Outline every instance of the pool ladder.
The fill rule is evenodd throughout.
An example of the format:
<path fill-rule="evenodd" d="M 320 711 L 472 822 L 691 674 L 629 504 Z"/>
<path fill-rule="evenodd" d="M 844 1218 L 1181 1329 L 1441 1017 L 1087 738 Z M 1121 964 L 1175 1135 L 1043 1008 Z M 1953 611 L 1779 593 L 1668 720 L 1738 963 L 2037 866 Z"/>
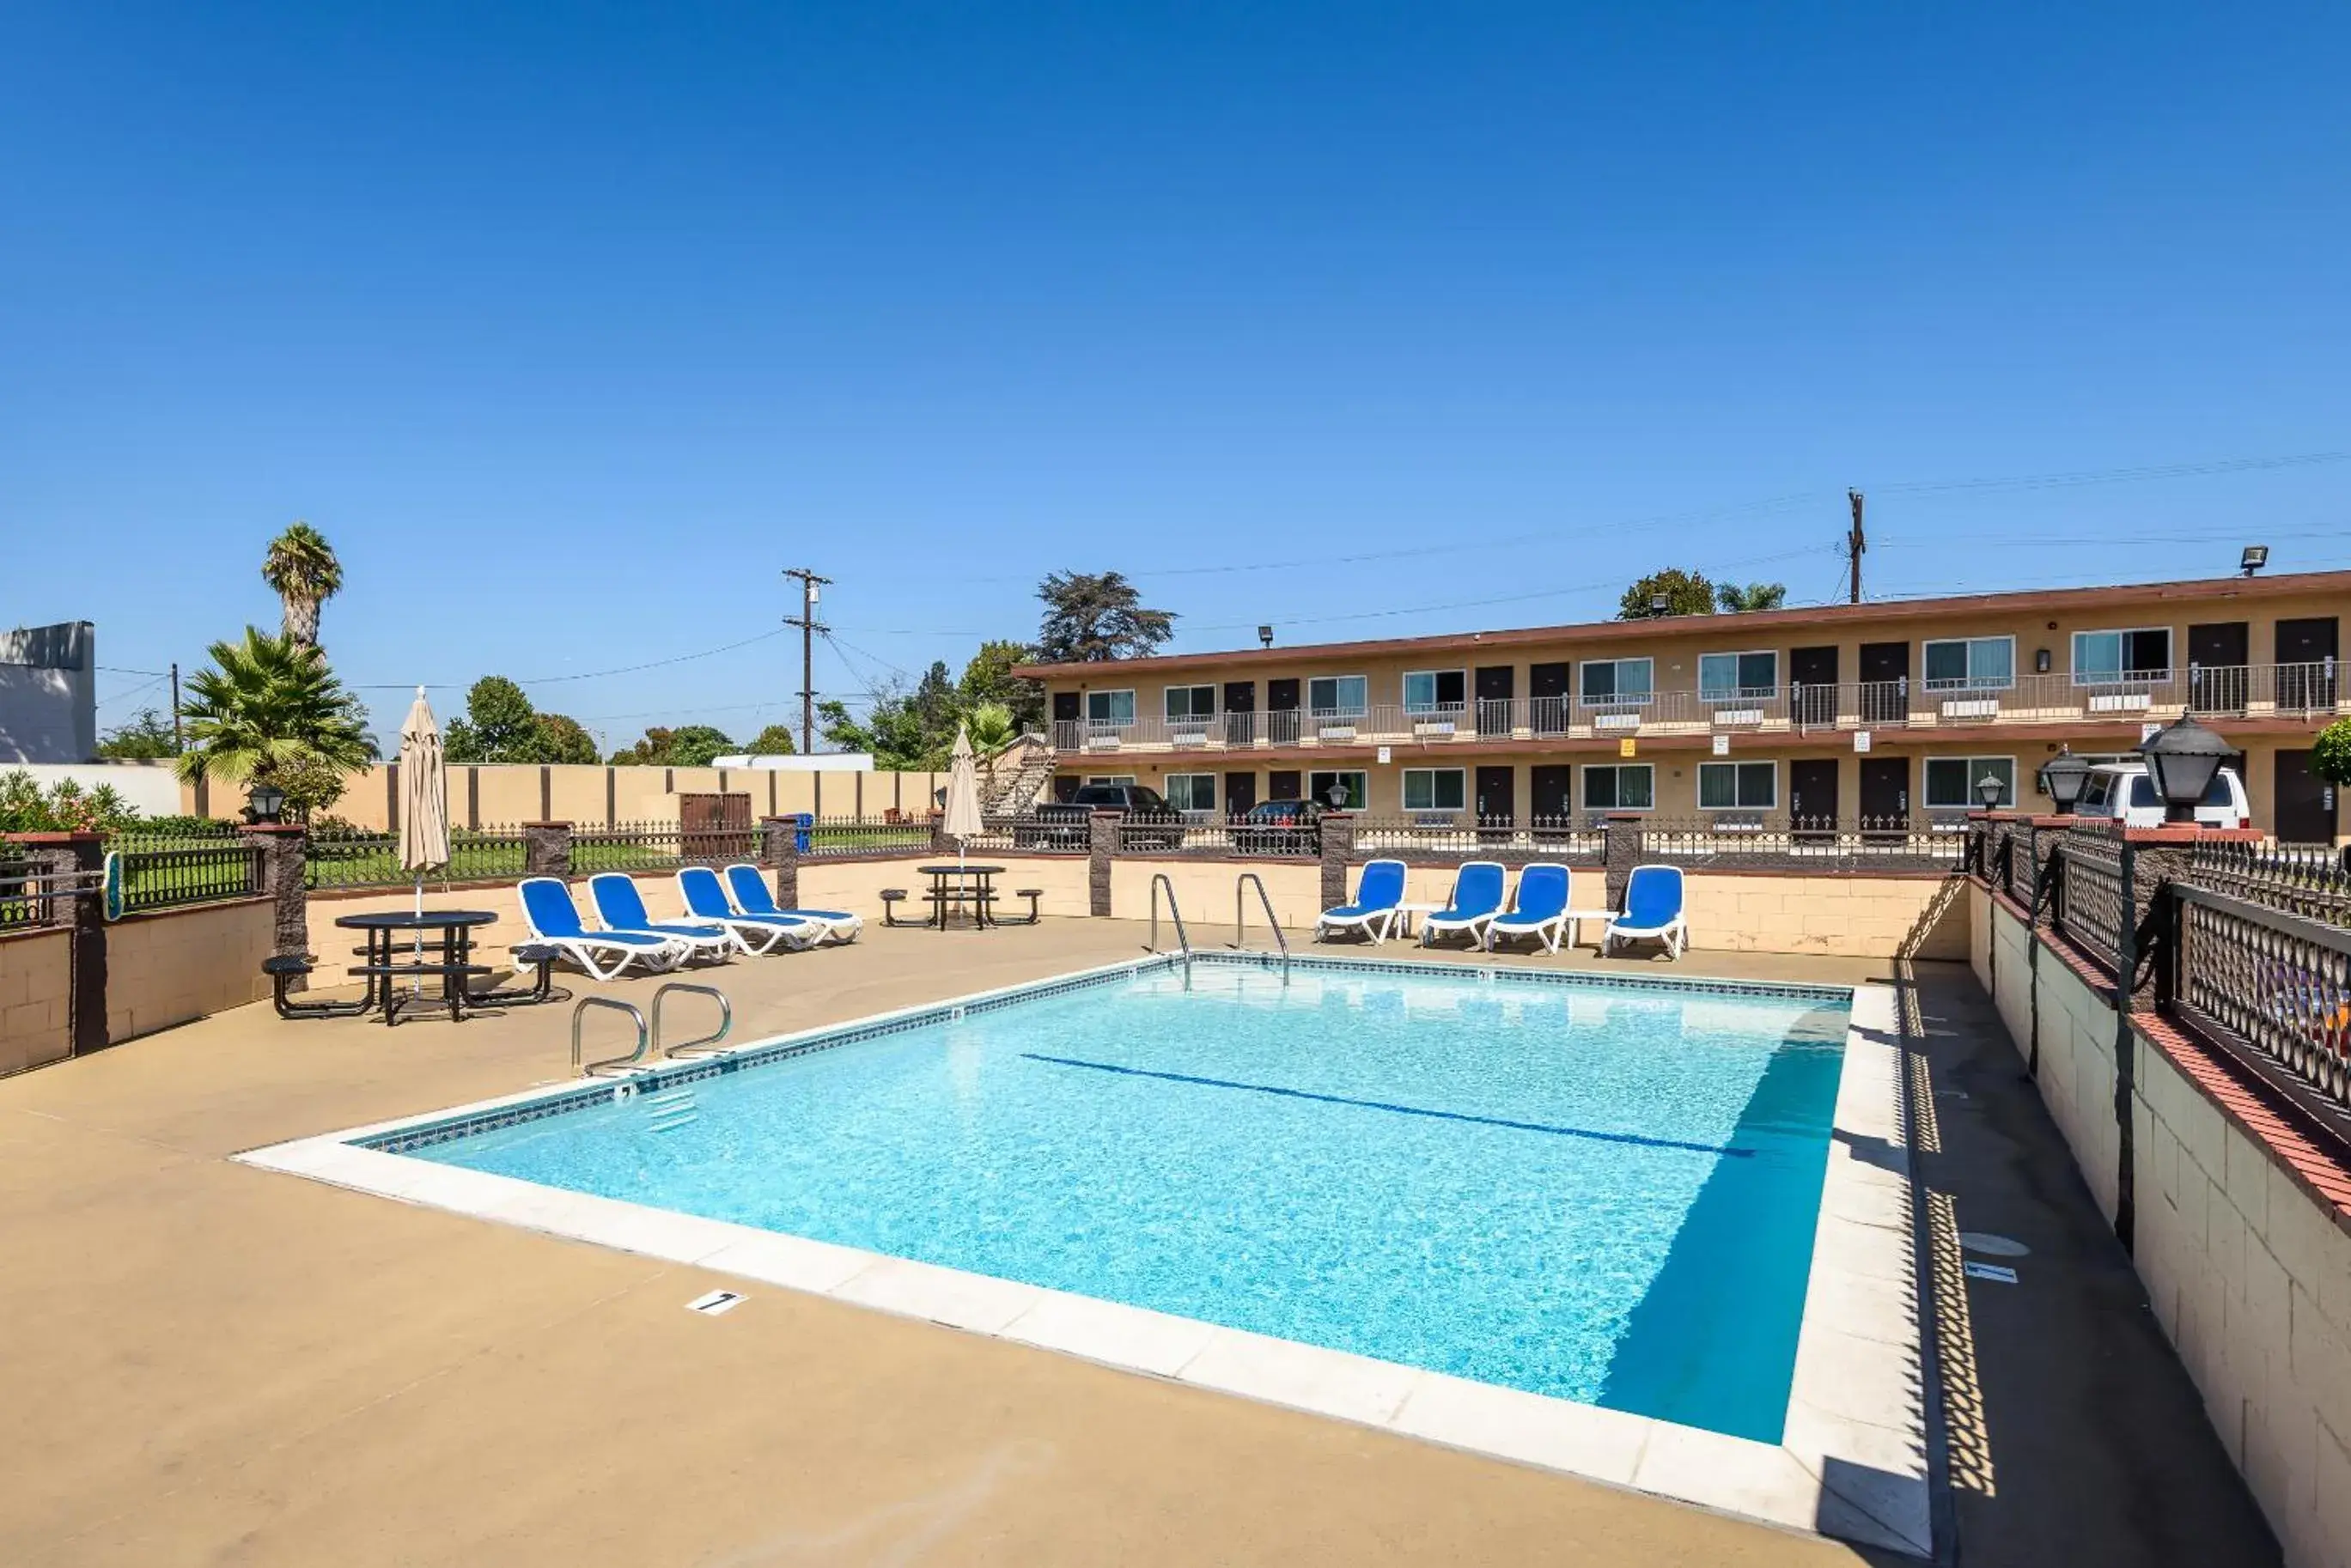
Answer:
<path fill-rule="evenodd" d="M 1179 940 L 1185 987 L 1188 991 L 1191 987 L 1193 950 L 1178 906 L 1172 881 L 1166 873 L 1155 873 L 1151 886 L 1149 951 L 1159 952 L 1158 926 L 1161 890 L 1165 888 L 1167 909 Z"/>
<path fill-rule="evenodd" d="M 1234 946 L 1237 950 L 1242 949 L 1245 941 L 1245 913 L 1244 888 L 1249 886 L 1255 886 L 1270 929 L 1277 942 L 1280 953 L 1281 980 L 1285 988 L 1289 985 L 1290 977 L 1290 955 L 1286 938 L 1275 915 L 1269 894 L 1259 876 L 1253 872 L 1243 872 L 1236 879 L 1236 932 Z"/>
<path fill-rule="evenodd" d="M 574 1007 L 571 1033 L 571 1064 L 575 1074 L 592 1076 L 608 1068 L 633 1073 L 655 1053 L 668 1058 L 715 1047 L 730 1033 L 732 1021 L 731 1003 L 723 992 L 712 986 L 679 981 L 665 983 L 653 993 L 650 1025 L 644 1013 L 631 1003 L 603 996 L 584 996 Z M 690 992 L 706 996 L 717 1002 L 721 1014 L 717 1032 L 664 1049 L 662 1043 L 663 1009 L 665 999 L 674 992 Z M 632 1023 L 636 1034 L 635 1045 L 629 1054 L 583 1063 L 583 1031 L 587 1015 L 592 1008 L 622 1012 Z"/>

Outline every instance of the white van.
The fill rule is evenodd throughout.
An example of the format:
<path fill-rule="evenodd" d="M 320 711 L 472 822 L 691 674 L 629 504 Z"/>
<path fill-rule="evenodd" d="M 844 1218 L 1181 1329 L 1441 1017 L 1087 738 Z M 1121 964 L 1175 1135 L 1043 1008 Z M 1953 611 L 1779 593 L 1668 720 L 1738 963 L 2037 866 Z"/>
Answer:
<path fill-rule="evenodd" d="M 2164 825 L 2165 807 L 2144 763 L 2098 764 L 2091 769 L 2074 809 L 2077 815 L 2087 817 L 2118 818 L 2127 827 L 2156 827 Z M 2234 769 L 2224 767 L 2217 770 L 2195 812 L 2198 825 L 2210 827 L 2238 828 L 2251 825 L 2247 793 Z"/>

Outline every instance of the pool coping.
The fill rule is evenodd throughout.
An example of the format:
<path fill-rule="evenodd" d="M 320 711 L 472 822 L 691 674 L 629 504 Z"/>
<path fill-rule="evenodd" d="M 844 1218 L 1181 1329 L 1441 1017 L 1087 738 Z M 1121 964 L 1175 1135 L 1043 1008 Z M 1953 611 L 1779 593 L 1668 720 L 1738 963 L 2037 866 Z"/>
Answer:
<path fill-rule="evenodd" d="M 256 1148 L 234 1157 L 246 1165 L 714 1271 L 1091 1360 L 1114 1368 L 1251 1398 L 1792 1529 L 1925 1557 L 1933 1553 L 1919 1317 L 1915 1265 L 1913 1168 L 1906 1137 L 1896 992 L 1889 986 L 1826 987 L 1646 975 L 1623 977 L 1489 965 L 1299 955 L 1293 966 L 1321 971 L 1468 975 L 1499 982 L 1849 998 L 1847 1034 L 1782 1442 L 1773 1445 L 996 1277 L 404 1157 L 394 1151 L 985 1011 L 1174 967 L 1181 958 L 1161 954 L 772 1037 L 627 1075 L 513 1095 Z M 1196 963 L 1270 967 L 1270 955 L 1204 951 Z"/>

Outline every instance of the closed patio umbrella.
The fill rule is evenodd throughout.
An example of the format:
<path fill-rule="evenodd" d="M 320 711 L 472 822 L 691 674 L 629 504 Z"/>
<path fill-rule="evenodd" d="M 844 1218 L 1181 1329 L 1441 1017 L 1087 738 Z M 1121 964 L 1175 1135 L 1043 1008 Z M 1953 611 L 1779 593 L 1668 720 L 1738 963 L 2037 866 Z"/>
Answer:
<path fill-rule="evenodd" d="M 424 872 L 449 863 L 450 845 L 442 734 L 421 686 L 402 727 L 399 752 L 401 809 L 399 849 L 401 867 L 415 875 L 416 909 L 421 913 Z"/>
<path fill-rule="evenodd" d="M 940 831 L 958 841 L 958 865 L 964 858 L 968 840 L 985 830 L 979 802 L 975 755 L 969 739 L 967 726 L 960 724 L 950 759 L 950 774 Z"/>

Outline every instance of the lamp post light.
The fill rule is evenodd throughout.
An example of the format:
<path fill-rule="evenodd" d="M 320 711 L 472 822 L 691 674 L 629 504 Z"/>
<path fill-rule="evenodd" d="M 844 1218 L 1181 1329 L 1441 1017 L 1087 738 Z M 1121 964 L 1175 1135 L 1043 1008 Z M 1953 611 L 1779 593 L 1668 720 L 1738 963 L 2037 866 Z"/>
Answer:
<path fill-rule="evenodd" d="M 257 783 L 248 791 L 248 811 L 255 824 L 274 824 L 280 821 L 286 795 L 282 791 L 266 783 Z"/>
<path fill-rule="evenodd" d="M 1649 605 L 1652 617 L 1662 618 L 1667 614 L 1671 602 L 1667 594 L 1661 591 L 1651 594 Z"/>
<path fill-rule="evenodd" d="M 2166 806 L 2166 823 L 2194 824 L 2196 810 L 2222 763 L 2234 754 L 2234 748 L 2219 734 L 2199 723 L 2190 715 L 2184 716 L 2141 742 L 2134 750 L 2146 759 L 2151 780 Z"/>
<path fill-rule="evenodd" d="M 2061 745 L 2058 754 L 2042 766 L 2038 774 L 2038 782 L 2042 792 L 2050 797 L 2059 815 L 2072 815 L 2090 773 L 2090 765 L 2071 753 L 2069 746 Z"/>
<path fill-rule="evenodd" d="M 1331 809 L 1335 811 L 1345 809 L 1349 793 L 1343 782 L 1334 781 L 1325 792 Z"/>
<path fill-rule="evenodd" d="M 2007 783 L 1997 774 L 1989 772 L 1976 783 L 1976 791 L 1985 810 L 1990 811 L 1997 808 L 2007 790 Z"/>

